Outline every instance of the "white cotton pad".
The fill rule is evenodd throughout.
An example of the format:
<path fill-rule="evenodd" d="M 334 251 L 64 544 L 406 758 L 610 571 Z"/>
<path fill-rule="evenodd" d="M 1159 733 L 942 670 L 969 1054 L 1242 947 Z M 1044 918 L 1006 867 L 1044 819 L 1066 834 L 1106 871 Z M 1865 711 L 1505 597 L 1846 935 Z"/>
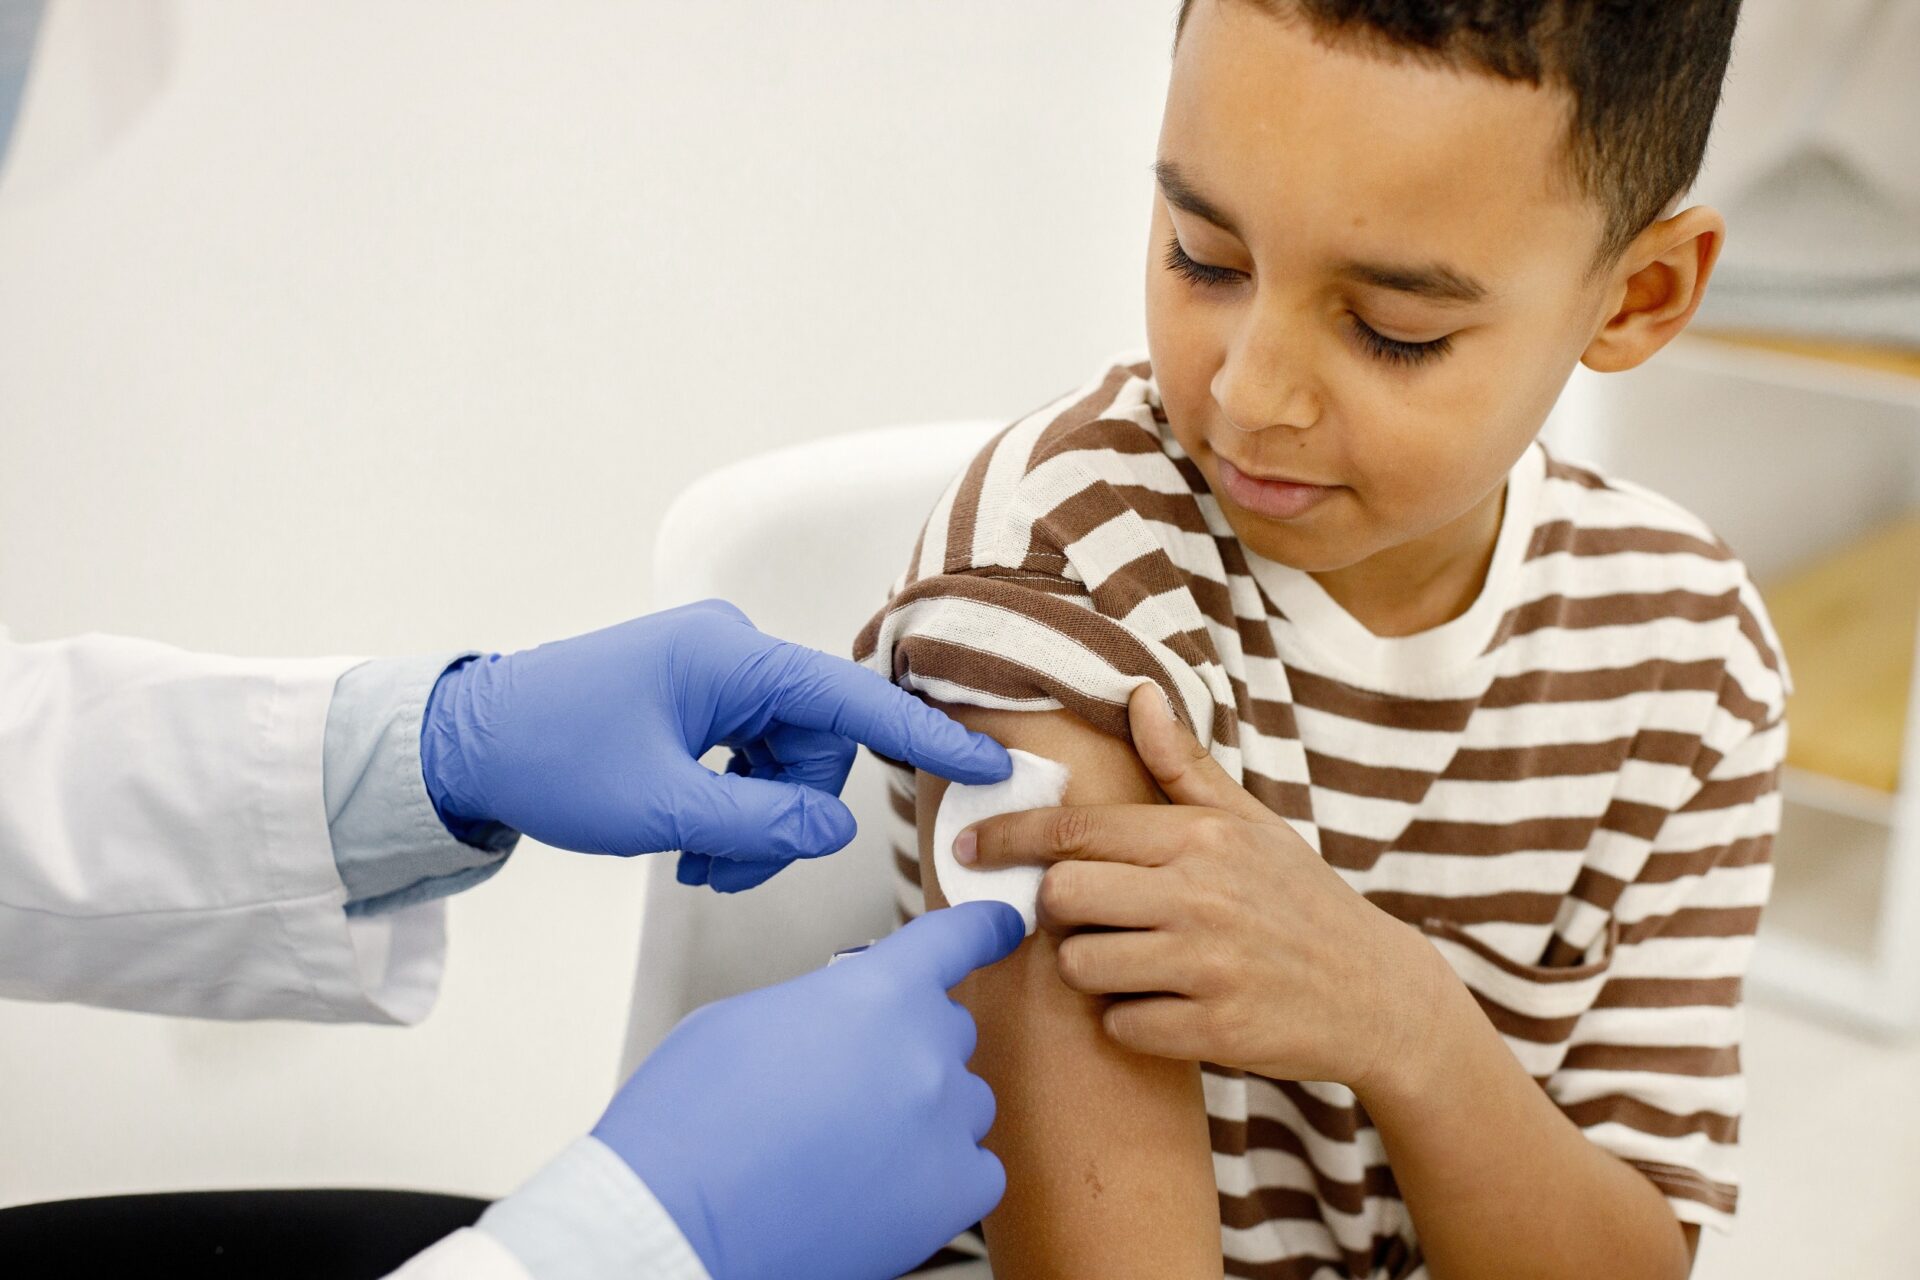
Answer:
<path fill-rule="evenodd" d="M 1045 867 L 1037 865 L 981 870 L 958 863 L 951 852 L 955 836 L 973 823 L 1002 814 L 1058 805 L 1064 796 L 1071 774 L 1064 764 L 1021 750 L 1009 750 L 1014 765 L 1011 777 L 1001 782 L 977 786 L 951 784 L 946 791 L 936 817 L 933 839 L 935 873 L 949 904 L 983 900 L 1006 902 L 1021 913 L 1028 936 L 1036 930 L 1037 898 Z"/>

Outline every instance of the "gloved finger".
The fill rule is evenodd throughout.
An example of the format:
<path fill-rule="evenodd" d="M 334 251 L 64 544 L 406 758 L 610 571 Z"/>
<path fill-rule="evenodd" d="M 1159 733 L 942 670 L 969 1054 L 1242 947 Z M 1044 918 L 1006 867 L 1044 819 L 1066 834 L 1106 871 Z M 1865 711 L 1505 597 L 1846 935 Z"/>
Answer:
<path fill-rule="evenodd" d="M 980 1222 L 998 1206 L 1006 1191 L 1006 1176 L 1004 1166 L 992 1152 L 982 1147 L 977 1148 L 962 1160 L 956 1207 L 964 1208 L 966 1222 Z"/>
<path fill-rule="evenodd" d="M 787 645 L 779 689 L 771 691 L 772 712 L 777 719 L 801 727 L 824 730 L 865 744 L 879 753 L 953 781 L 969 784 L 999 782 L 1010 776 L 1012 765 L 1005 748 L 985 735 L 974 733 L 871 671 L 848 660 L 796 645 Z"/>
<path fill-rule="evenodd" d="M 745 862 L 722 858 L 713 859 L 708 883 L 713 890 L 722 893 L 736 893 L 755 888 L 769 880 L 791 864 L 777 861 L 759 861 Z"/>
<path fill-rule="evenodd" d="M 679 857 L 676 869 L 676 879 L 678 883 L 690 886 L 700 886 L 708 883 L 713 860 L 705 854 L 682 852 Z"/>
<path fill-rule="evenodd" d="M 682 606 L 672 612 L 682 612 L 692 614 L 707 614 L 732 622 L 737 622 L 751 627 L 752 623 L 746 614 L 737 606 L 731 602 L 720 598 L 709 598 Z"/>
<path fill-rule="evenodd" d="M 857 746 L 851 740 L 827 731 L 776 722 L 761 740 L 778 767 L 775 777 L 838 795 L 844 787 L 857 755 Z"/>
<path fill-rule="evenodd" d="M 997 1110 L 997 1100 L 990 1086 L 979 1076 L 970 1072 L 962 1072 L 955 1076 L 953 1114 L 961 1118 L 966 1132 L 976 1145 L 985 1138 L 993 1125 Z"/>
<path fill-rule="evenodd" d="M 978 1032 L 976 1023 L 970 1012 L 957 1002 L 949 999 L 946 1020 L 951 1029 L 949 1044 L 950 1050 L 960 1062 L 964 1063 L 970 1060 L 977 1045 Z"/>
<path fill-rule="evenodd" d="M 1025 924 L 1018 910 L 1002 902 L 978 901 L 927 913 L 874 945 L 867 954 L 869 961 L 885 966 L 910 982 L 929 981 L 948 991 L 974 970 L 1000 960 L 1016 949 L 1025 936 Z"/>
<path fill-rule="evenodd" d="M 688 760 L 686 769 L 669 780 L 675 843 L 684 851 L 743 861 L 789 861 L 796 858 L 824 856 L 845 846 L 857 831 L 853 815 L 837 797 L 802 786 L 733 774 L 717 775 Z"/>

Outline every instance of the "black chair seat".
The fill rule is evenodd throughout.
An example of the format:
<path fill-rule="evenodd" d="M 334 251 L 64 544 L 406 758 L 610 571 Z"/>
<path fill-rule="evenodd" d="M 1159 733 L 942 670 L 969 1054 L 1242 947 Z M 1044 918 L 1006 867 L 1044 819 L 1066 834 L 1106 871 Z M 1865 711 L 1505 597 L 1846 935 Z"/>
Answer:
<path fill-rule="evenodd" d="M 290 1190 L 174 1193 L 114 1196 L 34 1204 L 0 1210 L 0 1273 L 12 1280 L 79 1280 L 91 1276 L 259 1278 L 263 1280 L 377 1280 L 446 1235 L 477 1220 L 488 1201 L 428 1193 L 370 1190 Z"/>

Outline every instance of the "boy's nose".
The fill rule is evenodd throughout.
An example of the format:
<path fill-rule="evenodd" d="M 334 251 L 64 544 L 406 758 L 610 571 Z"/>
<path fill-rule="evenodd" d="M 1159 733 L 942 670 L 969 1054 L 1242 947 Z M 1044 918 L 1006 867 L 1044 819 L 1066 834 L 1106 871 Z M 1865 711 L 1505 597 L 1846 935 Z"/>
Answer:
<path fill-rule="evenodd" d="M 1276 342 L 1243 336 L 1230 350 L 1212 380 L 1211 392 L 1227 423 L 1242 433 L 1255 433 L 1275 427 L 1310 428 L 1322 414 L 1319 398 L 1295 366 L 1296 353 L 1283 350 L 1284 338 Z"/>

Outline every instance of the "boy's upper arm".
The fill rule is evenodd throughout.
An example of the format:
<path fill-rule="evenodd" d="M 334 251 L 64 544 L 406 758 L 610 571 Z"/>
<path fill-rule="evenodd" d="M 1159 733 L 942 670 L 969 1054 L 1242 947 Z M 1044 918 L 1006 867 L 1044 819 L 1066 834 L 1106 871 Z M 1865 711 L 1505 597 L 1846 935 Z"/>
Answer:
<path fill-rule="evenodd" d="M 1006 1164 L 1009 1189 L 999 1209 L 986 1220 L 995 1274 L 1007 1280 L 1041 1276 L 1182 1277 L 1220 1275 L 1219 1206 L 1197 1065 L 1137 1055 L 1107 1040 L 1099 1023 L 1103 1002 L 1068 989 L 1055 969 L 1056 939 L 1042 930 L 1007 960 L 971 975 L 955 992 L 976 1018 L 981 1035 L 972 1066 L 996 1090 L 999 1117 L 986 1143 Z M 1064 762 L 1073 771 L 1066 803 L 1153 803 L 1162 798 L 1130 747 L 1065 712 L 1025 713 L 950 706 L 942 708 L 966 724 L 1012 745 Z M 917 783 L 921 871 L 929 909 L 947 905 L 933 870 L 930 835 L 946 782 L 922 773 Z"/>

